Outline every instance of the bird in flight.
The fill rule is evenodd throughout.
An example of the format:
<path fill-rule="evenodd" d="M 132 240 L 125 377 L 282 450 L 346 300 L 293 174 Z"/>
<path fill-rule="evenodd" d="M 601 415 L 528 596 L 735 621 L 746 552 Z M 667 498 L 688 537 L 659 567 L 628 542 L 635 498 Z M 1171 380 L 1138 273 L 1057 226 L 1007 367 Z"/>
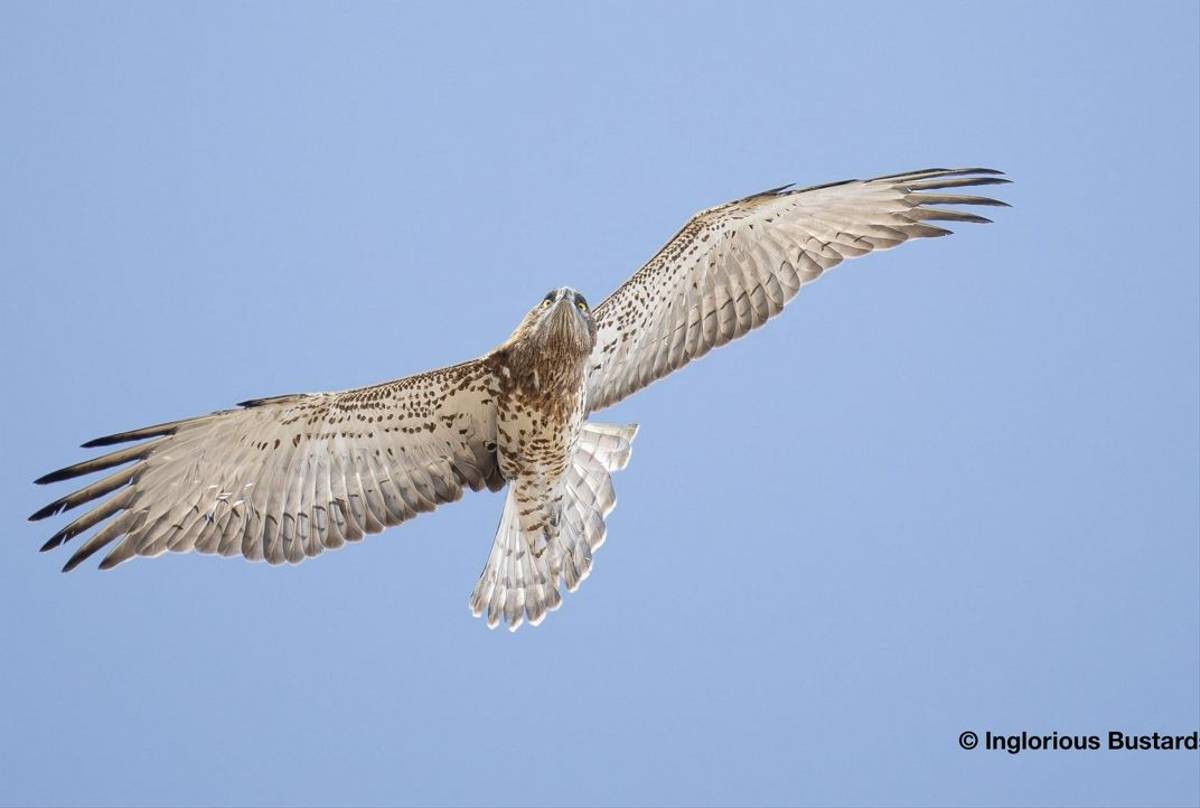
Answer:
<path fill-rule="evenodd" d="M 610 475 L 626 466 L 638 426 L 599 424 L 589 417 L 688 363 L 766 323 L 806 284 L 841 262 L 916 239 L 950 234 L 934 221 L 987 223 L 984 217 L 953 209 L 960 206 L 1004 206 L 1003 202 L 956 190 L 1009 182 L 990 168 L 924 170 L 798 189 L 785 186 L 700 211 L 620 288 L 593 308 L 570 286 L 550 291 L 524 317 L 508 339 L 481 358 L 364 388 L 249 400 L 232 409 L 109 435 L 82 444 L 87 448 L 131 444 L 46 475 L 35 481 L 44 485 L 115 468 L 104 477 L 41 508 L 29 518 L 39 520 L 108 497 L 56 532 L 41 549 L 50 550 L 96 528 L 67 561 L 64 572 L 107 547 L 99 568 L 108 569 L 133 557 L 193 551 L 292 565 L 461 498 L 464 490 L 508 490 L 490 554 L 468 601 L 473 614 L 515 630 L 525 619 L 535 625 L 561 604 L 560 585 L 573 592 L 588 575 L 616 500 Z"/>

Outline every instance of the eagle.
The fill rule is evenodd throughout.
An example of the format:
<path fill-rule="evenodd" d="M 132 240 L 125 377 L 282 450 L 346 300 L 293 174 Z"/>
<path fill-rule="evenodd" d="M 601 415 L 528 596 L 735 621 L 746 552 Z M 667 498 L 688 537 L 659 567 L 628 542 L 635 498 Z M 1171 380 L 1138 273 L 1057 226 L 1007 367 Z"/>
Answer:
<path fill-rule="evenodd" d="M 550 291 L 526 314 L 506 341 L 477 359 L 363 388 L 247 400 L 234 408 L 100 437 L 83 444 L 85 448 L 129 445 L 44 475 L 36 484 L 55 483 L 107 470 L 107 475 L 48 504 L 29 518 L 38 521 L 89 503 L 91 508 L 57 531 L 40 549 L 48 551 L 91 531 L 62 568 L 68 572 L 102 549 L 109 548 L 98 567 L 106 570 L 134 557 L 194 551 L 293 565 L 460 499 L 465 490 L 508 491 L 489 555 L 469 600 L 470 610 L 491 626 L 537 624 L 588 576 L 616 501 L 611 475 L 627 465 L 638 425 L 611 425 L 590 420 L 594 414 L 778 315 L 802 287 L 846 259 L 951 232 L 935 222 L 987 223 L 991 220 L 956 207 L 1006 206 L 994 198 L 963 194 L 956 189 L 1007 183 L 1002 172 L 985 168 L 937 168 L 802 188 L 780 187 L 700 211 L 613 294 L 592 308 L 580 292 L 566 286 Z"/>

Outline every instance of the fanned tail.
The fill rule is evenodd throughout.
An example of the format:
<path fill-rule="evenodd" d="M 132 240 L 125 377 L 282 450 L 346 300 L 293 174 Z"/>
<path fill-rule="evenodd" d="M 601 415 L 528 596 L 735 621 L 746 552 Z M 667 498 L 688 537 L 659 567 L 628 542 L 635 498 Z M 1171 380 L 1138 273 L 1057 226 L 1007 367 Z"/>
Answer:
<path fill-rule="evenodd" d="M 627 466 L 637 426 L 585 423 L 582 427 L 575 455 L 562 480 L 562 512 L 557 527 L 557 536 L 526 536 L 521 529 L 515 491 L 510 487 L 490 555 L 470 598 L 470 608 L 475 617 L 485 614 L 489 629 L 503 621 L 514 632 L 526 618 L 532 626 L 539 624 L 547 613 L 558 608 L 563 600 L 558 588 L 560 578 L 569 591 L 575 591 L 591 571 L 593 553 L 604 541 L 606 533 L 605 518 L 617 504 L 610 474 Z M 539 547 L 544 538 L 549 542 L 546 551 L 537 555 L 530 549 Z"/>

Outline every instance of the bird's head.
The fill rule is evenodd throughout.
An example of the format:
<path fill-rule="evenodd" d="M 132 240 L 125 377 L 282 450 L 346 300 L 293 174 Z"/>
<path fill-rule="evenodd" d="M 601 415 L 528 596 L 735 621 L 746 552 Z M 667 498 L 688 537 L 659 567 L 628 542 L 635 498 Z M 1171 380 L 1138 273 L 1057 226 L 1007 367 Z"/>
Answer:
<path fill-rule="evenodd" d="M 596 337 L 596 328 L 589 306 L 582 295 L 570 287 L 561 287 L 546 294 L 539 303 L 529 311 L 512 337 L 526 339 L 541 350 L 565 350 L 583 357 L 591 353 Z"/>

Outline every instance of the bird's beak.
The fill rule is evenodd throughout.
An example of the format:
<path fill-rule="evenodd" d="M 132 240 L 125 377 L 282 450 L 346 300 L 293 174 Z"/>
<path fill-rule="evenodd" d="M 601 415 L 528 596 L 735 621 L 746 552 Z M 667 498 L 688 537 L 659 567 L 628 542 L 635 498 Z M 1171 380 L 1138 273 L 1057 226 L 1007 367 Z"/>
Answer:
<path fill-rule="evenodd" d="M 557 300 L 553 307 L 552 314 L 555 319 L 563 318 L 564 313 L 570 315 L 574 307 L 573 303 L 566 295 Z"/>
<path fill-rule="evenodd" d="M 582 324 L 577 318 L 578 313 L 573 301 L 569 297 L 565 296 L 556 301 L 548 312 L 544 321 L 546 325 L 548 333 L 553 334 L 560 339 L 573 339 L 579 330 Z"/>

